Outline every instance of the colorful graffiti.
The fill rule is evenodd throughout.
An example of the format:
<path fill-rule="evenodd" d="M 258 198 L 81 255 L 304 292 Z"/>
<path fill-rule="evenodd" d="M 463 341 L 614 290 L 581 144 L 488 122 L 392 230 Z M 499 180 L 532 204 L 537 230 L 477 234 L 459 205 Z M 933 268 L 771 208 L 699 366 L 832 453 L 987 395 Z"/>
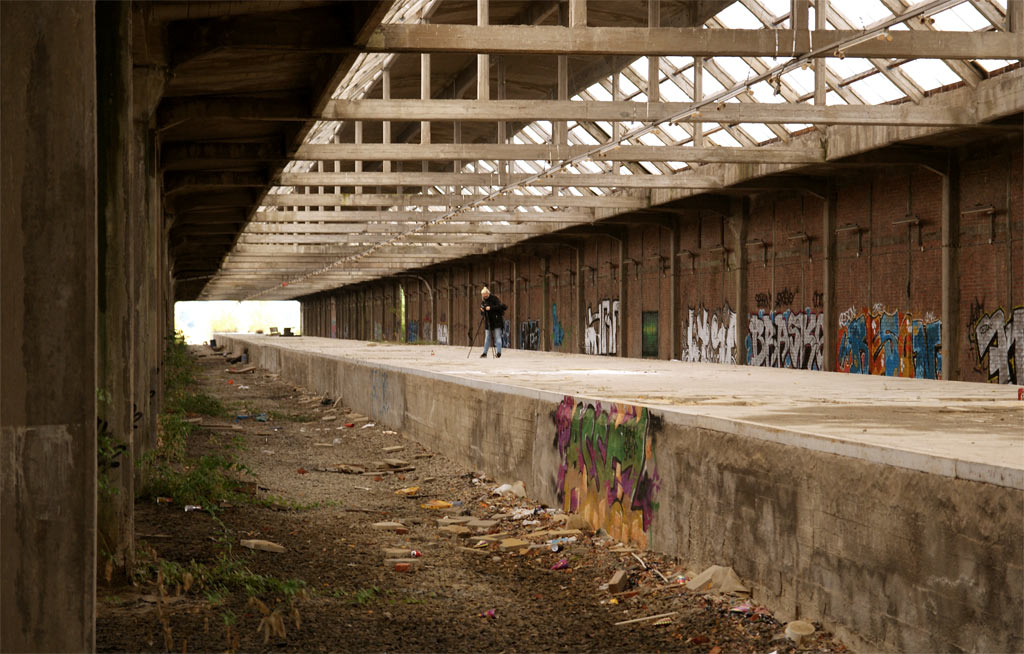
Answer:
<path fill-rule="evenodd" d="M 682 360 L 692 362 L 706 362 L 736 364 L 736 315 L 727 304 L 721 308 L 710 313 L 701 305 L 698 309 L 689 308 L 686 322 L 682 325 L 686 340 L 682 354 Z"/>
<path fill-rule="evenodd" d="M 409 321 L 407 325 L 407 343 L 417 343 L 419 336 L 419 326 L 417 321 Z"/>
<path fill-rule="evenodd" d="M 617 337 L 620 303 L 618 299 L 613 300 L 605 299 L 598 304 L 598 309 L 596 314 L 588 304 L 587 313 L 587 324 L 585 334 L 585 352 L 589 354 L 614 355 L 617 351 Z"/>
<path fill-rule="evenodd" d="M 837 348 L 837 370 L 851 373 L 936 379 L 941 378 L 941 321 L 930 316 L 916 320 L 910 313 L 897 311 L 887 312 L 877 304 L 872 310 L 852 308 L 840 314 Z"/>
<path fill-rule="evenodd" d="M 652 358 L 658 357 L 659 349 L 659 312 L 655 311 L 644 311 L 642 315 L 642 356 Z"/>
<path fill-rule="evenodd" d="M 746 363 L 753 366 L 821 370 L 823 365 L 824 315 L 807 308 L 802 312 L 785 311 L 780 313 L 760 311 L 756 314 L 750 314 L 748 321 L 748 334 L 745 339 L 746 349 Z"/>
<path fill-rule="evenodd" d="M 646 408 L 618 403 L 605 404 L 582 401 L 566 395 L 555 413 L 556 435 L 555 442 L 560 458 L 557 481 L 557 497 L 565 511 L 580 513 L 595 529 L 602 527 L 614 538 L 646 547 L 653 516 L 658 507 L 655 497 L 660 484 L 654 457 L 655 419 Z"/>
<path fill-rule="evenodd" d="M 969 339 L 975 346 L 977 352 L 979 369 L 986 373 L 990 382 L 1005 384 L 1017 384 L 1022 382 L 1018 365 L 1022 358 L 1021 354 L 1024 349 L 1024 306 L 1016 306 L 1007 318 L 1002 307 L 988 313 L 979 312 L 972 322 L 969 332 Z"/>
<path fill-rule="evenodd" d="M 552 321 L 553 329 L 552 327 L 553 347 L 560 347 L 564 341 L 565 332 L 557 316 L 557 306 L 554 302 L 552 305 Z"/>
<path fill-rule="evenodd" d="M 520 348 L 524 350 L 539 350 L 540 344 L 540 326 L 538 321 L 534 320 L 527 320 L 520 323 L 519 338 Z"/>

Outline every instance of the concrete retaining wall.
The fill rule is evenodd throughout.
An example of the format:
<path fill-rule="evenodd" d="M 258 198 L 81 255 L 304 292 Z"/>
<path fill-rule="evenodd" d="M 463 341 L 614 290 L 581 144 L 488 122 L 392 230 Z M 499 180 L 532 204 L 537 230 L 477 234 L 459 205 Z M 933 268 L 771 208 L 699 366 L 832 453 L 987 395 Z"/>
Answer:
<path fill-rule="evenodd" d="M 282 348 L 263 340 L 217 335 L 228 347 L 248 347 L 251 361 L 309 389 L 343 397 L 347 405 L 457 461 L 501 480 L 522 479 L 534 500 L 577 510 L 618 537 L 679 556 L 696 570 L 713 563 L 731 565 L 754 590 L 754 598 L 774 608 L 779 619 L 803 618 L 820 620 L 857 649 L 897 651 L 1021 651 L 1024 647 L 1024 492 L 1018 489 L 936 475 L 802 448 L 751 436 L 757 425 L 628 406 Z M 607 447 L 588 448 L 598 439 Z"/>

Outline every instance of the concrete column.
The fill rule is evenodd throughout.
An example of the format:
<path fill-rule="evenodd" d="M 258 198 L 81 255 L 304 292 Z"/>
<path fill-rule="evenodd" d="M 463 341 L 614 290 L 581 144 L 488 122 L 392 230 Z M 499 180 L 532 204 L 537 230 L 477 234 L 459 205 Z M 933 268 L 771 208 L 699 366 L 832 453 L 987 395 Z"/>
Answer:
<path fill-rule="evenodd" d="M 823 313 L 823 371 L 836 371 L 838 323 L 839 309 L 837 305 L 836 280 L 837 270 L 835 232 L 836 226 L 836 191 L 833 183 L 830 179 L 827 187 L 822 219 L 824 273 L 823 278 Z"/>
<path fill-rule="evenodd" d="M 958 154 L 954 150 L 949 152 L 946 173 L 942 178 L 941 236 L 942 240 L 942 293 L 941 318 L 942 322 L 941 341 L 942 362 L 941 379 L 952 381 L 960 379 L 959 361 L 960 307 L 959 243 L 960 221 L 960 175 Z"/>
<path fill-rule="evenodd" d="M 95 4 L 87 3 L 26 2 L 5 4 L 0 14 L 3 42 L 0 71 L 4 86 L 0 107 L 0 140 L 3 144 L 3 169 L 0 187 L 0 362 L 0 548 L 0 651 L 93 651 L 95 647 L 96 519 L 96 272 L 97 268 Z"/>
<path fill-rule="evenodd" d="M 826 68 L 824 59 L 818 59 L 814 61 L 814 105 L 826 105 L 826 78 L 825 76 Z M 829 0 L 815 0 L 815 31 L 819 31 L 824 32 L 827 28 L 827 13 Z"/>
<path fill-rule="evenodd" d="M 628 344 L 629 340 L 627 336 L 628 326 L 629 305 L 628 296 L 628 286 L 626 282 L 624 265 L 627 253 L 627 233 L 623 232 L 621 237 L 618 241 L 618 259 L 617 278 L 620 303 L 616 334 L 616 340 L 617 356 L 622 357 L 628 356 Z"/>
<path fill-rule="evenodd" d="M 733 201 L 731 215 L 727 222 L 729 228 L 728 233 L 732 237 L 732 241 L 727 247 L 732 250 L 733 268 L 734 297 L 735 303 L 732 308 L 736 316 L 736 363 L 742 365 L 746 363 L 746 346 L 745 341 L 748 329 L 747 322 L 747 290 L 748 276 L 746 250 L 746 244 L 749 220 L 750 200 L 747 196 Z"/>
<path fill-rule="evenodd" d="M 1024 0 L 1007 0 L 1007 10 L 1006 17 L 1008 30 L 1016 33 L 1024 32 Z"/>
<path fill-rule="evenodd" d="M 98 288 L 97 309 L 97 435 L 100 459 L 97 531 L 101 576 L 111 574 L 114 567 L 122 571 L 130 569 L 133 559 L 133 518 L 134 482 L 132 324 L 134 298 L 132 284 L 132 223 L 130 219 L 131 163 L 133 157 L 132 104 L 131 5 L 127 2 L 103 2 L 96 5 L 97 129 Z"/>
<path fill-rule="evenodd" d="M 680 225 L 678 219 L 673 219 L 671 230 L 670 257 L 670 280 L 671 286 L 669 304 L 669 348 L 668 359 L 674 359 L 680 351 L 681 325 L 679 309 L 680 289 L 679 266 L 680 244 Z"/>
<path fill-rule="evenodd" d="M 520 315 L 518 298 L 519 294 L 518 265 L 517 260 L 512 260 L 512 283 L 511 288 L 512 296 L 511 300 L 512 316 L 512 323 L 518 325 L 520 321 Z M 510 345 L 514 348 L 520 348 L 522 343 L 519 343 L 518 330 L 514 330 L 510 329 Z"/>
<path fill-rule="evenodd" d="M 550 284 L 551 280 L 550 261 L 550 257 L 543 257 L 543 270 L 542 303 L 539 320 L 539 326 L 541 334 L 541 340 L 540 347 L 541 351 L 551 351 L 551 322 L 549 318 L 551 308 L 551 299 Z M 518 330 L 518 323 L 512 327 Z"/>
<path fill-rule="evenodd" d="M 576 250 L 576 258 L 575 262 L 576 276 L 576 281 L 575 314 L 574 318 L 576 327 L 575 332 L 575 345 L 576 349 L 575 353 L 584 353 L 584 313 L 585 309 L 584 294 L 583 264 L 582 263 L 584 244 L 580 242 L 580 246 Z"/>
<path fill-rule="evenodd" d="M 489 55 L 485 54 L 477 54 L 477 100 L 490 100 L 489 75 Z M 489 22 L 489 0 L 477 0 L 477 22 L 478 26 L 486 26 Z"/>

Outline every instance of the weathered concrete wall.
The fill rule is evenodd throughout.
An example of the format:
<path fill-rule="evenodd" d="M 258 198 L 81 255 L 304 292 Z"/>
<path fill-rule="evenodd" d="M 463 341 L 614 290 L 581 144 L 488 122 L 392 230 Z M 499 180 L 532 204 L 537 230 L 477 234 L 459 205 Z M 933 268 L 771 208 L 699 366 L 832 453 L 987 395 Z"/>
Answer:
<path fill-rule="evenodd" d="M 95 17 L 93 3 L 6 2 L 0 12 L 0 77 L 3 81 L 0 128 L 4 159 L 0 192 L 0 265 L 2 269 L 0 388 L 0 550 L 0 651 L 90 651 L 94 649 L 96 542 L 96 270 L 97 266 Z"/>
<path fill-rule="evenodd" d="M 252 361 L 308 388 L 343 397 L 346 404 L 458 461 L 502 480 L 522 479 L 535 500 L 579 511 L 614 535 L 680 556 L 696 569 L 714 563 L 731 565 L 754 589 L 755 598 L 773 607 L 782 619 L 799 617 L 823 621 L 858 649 L 894 651 L 1020 651 L 1024 644 L 1024 491 L 1013 488 L 937 475 L 786 444 L 787 432 L 743 422 L 653 410 L 381 365 L 276 346 L 272 340 L 219 335 L 217 339 L 236 348 L 247 347 Z M 615 485 L 630 470 L 622 499 L 617 501 L 575 464 L 584 460 L 595 478 Z M 609 443 L 595 455 L 578 451 L 588 433 Z"/>

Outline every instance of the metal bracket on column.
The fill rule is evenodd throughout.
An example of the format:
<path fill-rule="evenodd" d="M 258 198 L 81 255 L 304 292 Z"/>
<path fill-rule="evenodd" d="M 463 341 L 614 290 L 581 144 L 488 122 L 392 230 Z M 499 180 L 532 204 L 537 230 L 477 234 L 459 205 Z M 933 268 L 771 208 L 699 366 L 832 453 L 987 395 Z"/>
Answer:
<path fill-rule="evenodd" d="M 862 235 L 865 230 L 858 225 L 851 223 L 849 223 L 835 229 L 836 234 L 845 232 L 854 231 L 857 233 L 858 241 L 858 248 L 856 256 L 859 258 L 862 252 Z"/>
<path fill-rule="evenodd" d="M 995 229 L 995 217 L 998 211 L 993 205 L 985 205 L 966 210 L 960 212 L 961 217 L 974 214 L 988 214 L 990 225 L 990 234 L 988 242 L 990 244 L 994 243 Z"/>
<path fill-rule="evenodd" d="M 728 271 L 729 270 L 728 261 L 728 255 L 730 251 L 722 245 L 720 245 L 715 247 L 709 248 L 708 251 L 713 253 L 722 252 L 722 260 L 724 269 Z"/>
<path fill-rule="evenodd" d="M 897 225 L 906 224 L 908 227 L 908 241 L 910 237 L 910 227 L 917 226 L 917 236 L 918 246 L 922 252 L 923 251 L 921 219 L 915 214 L 908 214 L 904 220 L 893 221 L 892 225 Z"/>
<path fill-rule="evenodd" d="M 698 255 L 694 252 L 690 250 L 683 249 L 676 255 L 679 256 L 688 255 L 690 259 L 691 263 L 691 272 L 695 272 L 695 260 Z"/>
<path fill-rule="evenodd" d="M 762 247 L 763 257 L 763 266 L 766 267 L 767 265 L 767 248 L 768 244 L 762 239 L 751 239 L 746 242 L 746 245 L 758 245 Z"/>
<path fill-rule="evenodd" d="M 789 235 L 789 240 L 798 240 L 805 241 L 807 246 L 807 252 L 808 260 L 812 262 L 811 247 L 811 237 L 807 233 L 803 232 L 798 232 L 790 236 Z"/>

